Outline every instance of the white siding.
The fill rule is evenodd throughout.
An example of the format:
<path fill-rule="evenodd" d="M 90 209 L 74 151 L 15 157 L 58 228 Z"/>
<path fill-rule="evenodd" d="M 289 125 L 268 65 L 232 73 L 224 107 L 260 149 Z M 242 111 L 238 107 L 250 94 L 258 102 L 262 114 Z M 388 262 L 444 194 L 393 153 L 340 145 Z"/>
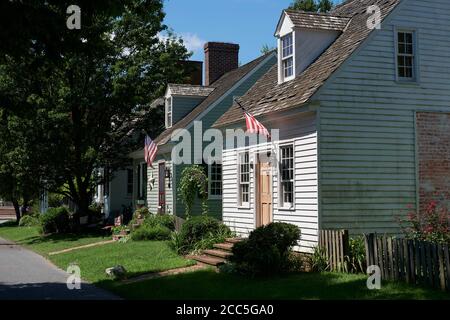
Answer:
<path fill-rule="evenodd" d="M 450 112 L 450 1 L 428 0 L 407 0 L 382 24 L 382 28 L 374 33 L 372 38 L 337 72 L 321 90 L 317 96 L 320 101 L 320 156 L 321 228 L 345 228 L 354 233 L 372 232 L 387 233 L 399 233 L 397 217 L 408 211 L 408 205 L 415 205 L 417 200 L 416 180 L 415 137 L 414 113 L 418 110 Z M 416 47 L 419 65 L 419 82 L 410 84 L 396 82 L 394 28 L 411 28 L 416 30 L 418 42 Z"/>
<path fill-rule="evenodd" d="M 300 227 L 301 231 L 300 251 L 309 251 L 318 241 L 318 188 L 317 159 L 317 133 L 315 127 L 315 113 L 304 113 L 283 121 L 271 122 L 270 129 L 280 128 L 280 140 L 277 144 L 293 143 L 295 156 L 295 180 L 294 185 L 295 197 L 295 206 L 293 210 L 278 209 L 278 167 L 273 168 L 273 221 L 291 223 Z M 250 208 L 239 208 L 238 203 L 238 153 L 249 149 L 251 159 L 260 151 L 265 149 L 264 144 L 243 149 L 232 149 L 223 151 L 223 221 L 240 235 L 246 235 L 255 228 L 255 174 L 254 169 L 250 167 Z"/>

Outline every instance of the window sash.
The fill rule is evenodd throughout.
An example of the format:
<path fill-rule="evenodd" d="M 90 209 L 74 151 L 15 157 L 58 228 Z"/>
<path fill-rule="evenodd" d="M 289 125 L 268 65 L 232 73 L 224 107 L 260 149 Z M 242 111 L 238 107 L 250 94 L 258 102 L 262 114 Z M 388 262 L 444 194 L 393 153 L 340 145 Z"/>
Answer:
<path fill-rule="evenodd" d="M 290 58 L 285 59 L 282 61 L 284 78 L 287 78 L 292 76 L 293 74 L 293 57 L 288 57 Z"/>
<path fill-rule="evenodd" d="M 414 32 L 399 31 L 397 34 L 397 74 L 400 79 L 415 79 L 415 58 L 414 45 L 415 37 Z"/>
<path fill-rule="evenodd" d="M 166 125 L 169 129 L 172 125 L 172 97 L 168 97 L 166 103 L 167 107 L 166 108 Z"/>
<path fill-rule="evenodd" d="M 280 177 L 280 203 L 283 208 L 287 206 L 292 207 L 294 203 L 294 145 L 286 145 L 284 146 L 280 146 L 280 163 L 279 167 Z"/>
<path fill-rule="evenodd" d="M 293 56 L 293 37 L 292 33 L 291 33 L 287 35 L 283 37 L 282 37 L 281 41 L 282 45 L 282 58 L 284 59 Z"/>
<path fill-rule="evenodd" d="M 210 195 L 218 197 L 222 196 L 222 165 L 220 164 L 214 163 L 210 165 L 210 177 L 209 181 L 210 185 Z"/>
<path fill-rule="evenodd" d="M 239 155 L 239 201 L 240 205 L 247 204 L 249 203 L 250 193 L 250 187 L 249 189 L 250 181 L 250 171 L 249 154 L 248 152 L 244 152 Z"/>

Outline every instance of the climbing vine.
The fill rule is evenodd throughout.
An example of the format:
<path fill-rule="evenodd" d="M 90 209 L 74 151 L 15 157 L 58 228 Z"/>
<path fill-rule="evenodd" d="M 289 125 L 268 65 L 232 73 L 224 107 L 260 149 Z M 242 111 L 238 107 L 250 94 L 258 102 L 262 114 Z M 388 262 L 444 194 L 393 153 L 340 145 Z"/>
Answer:
<path fill-rule="evenodd" d="M 208 208 L 207 204 L 208 192 L 207 194 L 208 179 L 202 167 L 197 165 L 193 165 L 185 168 L 182 172 L 180 181 L 179 192 L 181 199 L 185 206 L 186 214 L 187 219 L 192 215 L 192 210 L 196 197 L 200 198 L 202 209 L 202 214 L 207 214 Z"/>

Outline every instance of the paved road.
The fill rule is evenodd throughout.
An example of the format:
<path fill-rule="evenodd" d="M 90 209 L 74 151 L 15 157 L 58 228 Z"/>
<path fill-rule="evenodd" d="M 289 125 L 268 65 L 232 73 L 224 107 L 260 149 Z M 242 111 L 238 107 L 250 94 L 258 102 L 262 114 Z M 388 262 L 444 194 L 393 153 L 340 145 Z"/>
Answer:
<path fill-rule="evenodd" d="M 61 270 L 39 255 L 5 240 L 0 237 L 0 300 L 8 299 L 45 300 L 70 300 L 74 299 L 79 300 L 92 300 L 117 299 L 119 298 L 110 293 L 87 283 L 81 283 L 81 290 L 68 290 L 66 283 L 69 274 Z"/>

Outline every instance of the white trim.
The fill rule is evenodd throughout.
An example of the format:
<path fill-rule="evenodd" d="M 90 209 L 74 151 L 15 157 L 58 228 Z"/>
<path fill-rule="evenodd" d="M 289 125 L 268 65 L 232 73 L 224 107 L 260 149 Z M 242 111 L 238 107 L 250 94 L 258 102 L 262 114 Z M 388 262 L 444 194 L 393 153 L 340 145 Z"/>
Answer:
<path fill-rule="evenodd" d="M 278 210 L 287 211 L 296 211 L 295 198 L 296 193 L 295 174 L 295 141 L 284 141 L 277 145 L 278 152 L 277 167 L 278 180 L 277 178 L 278 186 L 277 184 L 278 192 L 278 197 L 277 206 Z M 285 205 L 283 200 L 282 187 L 282 183 L 281 178 L 282 176 L 280 168 L 282 158 L 281 147 L 287 147 L 292 146 L 293 158 L 293 165 L 292 169 L 293 171 L 292 200 L 293 200 L 289 205 Z"/>
<path fill-rule="evenodd" d="M 173 125 L 173 98 L 174 97 L 170 96 L 165 99 L 165 120 L 166 128 L 168 129 L 172 127 Z M 171 120 L 169 125 L 168 117 L 169 111 L 168 112 L 169 106 L 170 103 L 170 120 Z"/>
<path fill-rule="evenodd" d="M 212 103 L 194 119 L 183 129 L 189 130 L 193 125 L 194 121 L 199 121 L 214 108 L 246 81 L 254 74 L 262 68 L 269 61 L 275 56 L 275 51 L 269 55 L 249 72 L 237 82 L 228 90 Z M 179 136 L 177 135 L 172 137 L 176 139 Z M 171 142 L 170 138 L 167 143 Z"/>
<path fill-rule="evenodd" d="M 246 150 L 239 152 L 238 150 L 237 155 L 237 167 L 238 165 L 237 172 L 237 184 L 238 188 L 237 193 L 237 208 L 240 209 L 249 209 L 251 200 L 250 196 L 251 182 L 250 175 L 251 177 L 251 163 L 250 159 L 251 155 L 250 150 Z M 241 155 L 245 154 L 246 152 L 248 155 L 248 164 L 249 168 L 248 172 L 249 180 L 247 186 L 248 184 L 248 201 L 246 202 L 242 202 L 241 199 L 241 181 L 240 183 L 241 175 Z"/>
<path fill-rule="evenodd" d="M 295 39 L 296 35 L 294 30 L 291 31 L 291 32 L 284 35 L 278 38 L 278 52 L 279 50 L 278 58 L 279 82 L 279 84 L 286 82 L 287 82 L 294 79 L 296 75 L 296 43 Z M 283 57 L 283 38 L 287 37 L 287 36 L 291 35 L 292 39 L 292 52 L 291 56 Z M 285 78 L 284 61 L 285 61 L 289 59 L 292 59 L 292 75 Z"/>

